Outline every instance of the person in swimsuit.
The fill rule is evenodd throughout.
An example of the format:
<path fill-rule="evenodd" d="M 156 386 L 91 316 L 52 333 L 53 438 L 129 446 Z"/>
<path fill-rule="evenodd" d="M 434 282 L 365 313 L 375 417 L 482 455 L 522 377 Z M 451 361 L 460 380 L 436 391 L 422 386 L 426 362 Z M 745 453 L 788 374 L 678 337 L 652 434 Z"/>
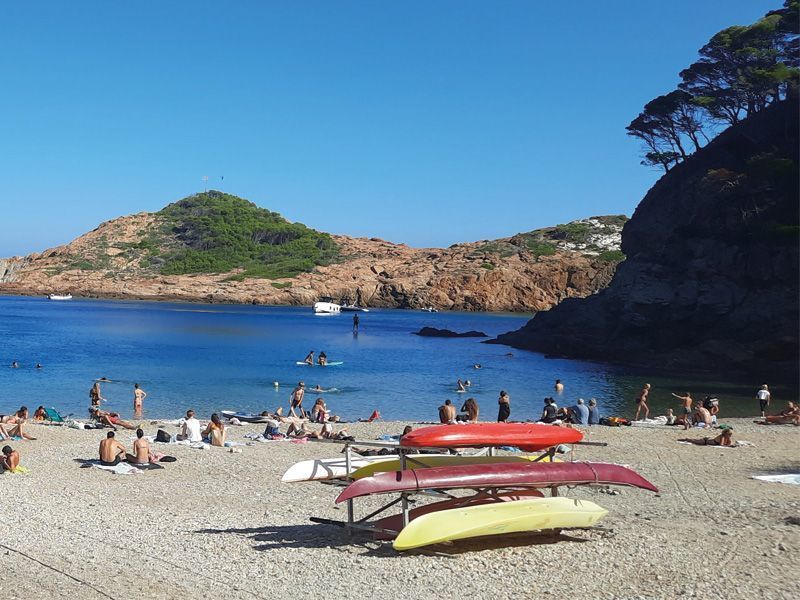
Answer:
<path fill-rule="evenodd" d="M 506 391 L 501 391 L 498 400 L 498 415 L 497 422 L 506 422 L 510 416 L 510 398 Z"/>
<path fill-rule="evenodd" d="M 438 408 L 440 423 L 445 424 L 450 424 L 455 423 L 456 419 L 456 410 L 454 405 L 453 407 L 451 400 L 447 399 L 444 404 Z"/>
<path fill-rule="evenodd" d="M 318 359 L 318 365 L 321 366 L 326 366 L 327 364 L 327 356 L 325 352 L 321 351 L 319 354 Z"/>
<path fill-rule="evenodd" d="M 477 423 L 479 416 L 479 408 L 475 398 L 468 398 L 461 407 L 461 411 L 466 414 L 460 415 L 458 419 L 469 423 Z"/>
<path fill-rule="evenodd" d="M 457 391 L 460 392 L 464 392 L 466 391 L 466 387 L 465 385 L 460 378 L 457 381 Z"/>
<path fill-rule="evenodd" d="M 13 369 L 19 368 L 19 365 L 17 361 L 12 361 L 11 366 L 11 368 L 15 368 Z"/>
<path fill-rule="evenodd" d="M 358 334 L 359 330 L 359 326 L 360 320 L 358 314 L 353 315 L 353 332 L 354 334 Z"/>
<path fill-rule="evenodd" d="M 697 439 L 697 438 L 692 439 L 690 438 L 679 439 L 678 441 L 691 443 L 692 444 L 704 446 L 733 446 L 733 430 L 729 428 L 726 429 L 719 435 L 714 438 L 706 437 Z"/>
<path fill-rule="evenodd" d="M 704 428 L 709 429 L 712 425 L 712 416 L 709 410 L 704 407 L 701 402 L 697 402 L 695 408 L 695 422 L 697 423 L 702 422 Z"/>
<path fill-rule="evenodd" d="M 211 419 L 206 428 L 202 433 L 202 436 L 208 440 L 211 445 L 221 447 L 225 445 L 226 432 L 224 424 L 221 421 L 217 413 L 212 413 Z"/>
<path fill-rule="evenodd" d="M 115 435 L 115 431 L 109 431 L 106 438 L 101 441 L 99 447 L 99 456 L 101 465 L 108 466 L 114 466 L 125 460 L 126 454 L 124 446 L 114 439 Z"/>
<path fill-rule="evenodd" d="M 136 426 L 129 422 L 122 420 L 119 414 L 115 412 L 110 412 L 97 409 L 93 411 L 93 416 L 102 424 L 112 428 L 114 430 L 116 430 L 118 425 L 130 430 L 136 429 Z"/>
<path fill-rule="evenodd" d="M 2 423 L 9 425 L 14 425 L 10 429 L 0 426 L 0 435 L 3 435 L 5 439 L 16 437 L 31 441 L 37 440 L 26 432 L 29 413 L 27 406 L 22 406 L 14 415 L 2 417 Z"/>
<path fill-rule="evenodd" d="M 308 365 L 314 366 L 314 351 L 310 351 L 303 361 L 304 362 Z"/>
<path fill-rule="evenodd" d="M 311 411 L 311 421 L 318 423 L 325 423 L 327 420 L 328 411 L 323 398 L 319 397 L 316 401 Z"/>
<path fill-rule="evenodd" d="M 304 397 L 305 389 L 305 385 L 303 381 L 300 381 L 290 396 L 290 414 L 296 418 L 304 418 L 305 414 L 302 408 L 302 404 Z M 295 409 L 298 409 L 300 413 L 299 417 L 295 412 Z"/>
<path fill-rule="evenodd" d="M 37 422 L 42 422 L 48 419 L 46 411 L 43 406 L 39 406 L 36 410 L 33 416 L 33 420 Z"/>
<path fill-rule="evenodd" d="M 143 401 L 147 395 L 140 387 L 138 383 L 134 383 L 134 397 L 133 401 L 134 413 L 138 415 L 142 413 L 143 405 Z"/>
<path fill-rule="evenodd" d="M 636 397 L 635 402 L 637 406 L 635 414 L 634 420 L 639 420 L 639 415 L 641 410 L 644 409 L 644 419 L 649 418 L 649 407 L 647 401 L 651 385 L 647 382 L 640 391 Z"/>
<path fill-rule="evenodd" d="M 684 429 L 688 430 L 692 423 L 691 424 L 692 405 L 693 401 L 689 392 L 686 392 L 685 396 L 681 396 L 674 393 L 671 394 L 682 401 L 682 413 L 681 417 L 684 425 Z"/>
<path fill-rule="evenodd" d="M 150 449 L 148 441 L 144 436 L 144 431 L 140 428 L 136 430 L 137 438 L 133 446 L 133 454 L 127 454 L 126 457 L 127 461 L 132 464 L 148 464 L 150 456 Z"/>
<path fill-rule="evenodd" d="M 563 392 L 564 388 L 564 386 L 560 379 L 556 379 L 555 381 L 554 388 L 555 392 L 559 394 Z"/>
<path fill-rule="evenodd" d="M 8 471 L 12 472 L 19 467 L 20 456 L 18 451 L 12 449 L 10 446 L 7 445 L 2 448 L 2 456 L 0 456 L 0 472 Z"/>
<path fill-rule="evenodd" d="M 95 382 L 90 390 L 89 394 L 90 402 L 90 414 L 93 408 L 100 408 L 101 402 L 106 400 L 101 395 L 101 391 L 99 382 Z"/>
<path fill-rule="evenodd" d="M 764 419 L 764 421 L 754 421 L 755 423 L 763 425 L 774 424 L 789 424 L 797 426 L 800 426 L 800 406 L 793 402 L 788 402 L 786 408 L 776 415 L 767 415 Z"/>

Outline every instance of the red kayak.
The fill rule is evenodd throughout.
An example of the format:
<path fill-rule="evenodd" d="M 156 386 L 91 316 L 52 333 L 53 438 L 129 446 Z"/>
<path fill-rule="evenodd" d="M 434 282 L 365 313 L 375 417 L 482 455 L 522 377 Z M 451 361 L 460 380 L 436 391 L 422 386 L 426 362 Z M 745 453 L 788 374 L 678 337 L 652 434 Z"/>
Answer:
<path fill-rule="evenodd" d="M 497 502 L 505 502 L 543 497 L 542 491 L 531 489 L 496 493 L 489 495 L 481 494 L 476 496 L 451 499 L 422 506 L 409 511 L 409 522 L 427 513 L 455 508 L 462 508 Z M 382 528 L 398 532 L 403 529 L 402 514 L 397 514 L 382 518 L 369 524 Z M 393 539 L 396 535 L 376 531 L 373 535 L 375 540 L 384 540 Z"/>
<path fill-rule="evenodd" d="M 542 488 L 565 485 L 626 485 L 657 492 L 658 488 L 632 470 L 622 466 L 604 463 L 576 462 L 538 463 L 497 463 L 438 467 L 381 473 L 355 481 L 343 490 L 336 500 L 338 504 L 352 498 L 376 494 L 416 491 L 425 489 Z"/>
<path fill-rule="evenodd" d="M 513 446 L 529 452 L 538 451 L 561 444 L 575 443 L 583 439 L 583 434 L 577 429 L 550 425 L 519 423 L 478 423 L 474 424 L 429 426 L 412 431 L 401 438 L 401 446 L 412 447 L 453 448 L 458 447 L 484 447 Z"/>

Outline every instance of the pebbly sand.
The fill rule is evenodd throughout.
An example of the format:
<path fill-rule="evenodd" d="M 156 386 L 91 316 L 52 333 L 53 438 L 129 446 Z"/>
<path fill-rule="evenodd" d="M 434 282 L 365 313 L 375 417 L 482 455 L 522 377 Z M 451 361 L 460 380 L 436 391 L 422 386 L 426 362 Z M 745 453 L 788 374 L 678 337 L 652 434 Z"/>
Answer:
<path fill-rule="evenodd" d="M 202 450 L 156 444 L 156 449 L 179 458 L 164 469 L 125 477 L 80 467 L 75 458 L 95 458 L 97 446 L 105 431 L 82 431 L 53 426 L 31 426 L 37 441 L 15 443 L 29 474 L 0 476 L 0 598 L 19 598 L 319 598 L 677 598 L 800 598 L 796 561 L 800 553 L 800 526 L 786 520 L 800 518 L 800 487 L 755 481 L 750 475 L 800 471 L 800 428 L 785 426 L 762 427 L 744 419 L 730 419 L 738 439 L 752 441 L 756 446 L 726 449 L 677 444 L 684 430 L 588 427 L 586 440 L 609 442 L 609 447 L 577 447 L 576 459 L 626 463 L 661 488 L 660 495 L 625 487 L 618 496 L 587 488 L 570 490 L 565 496 L 589 499 L 610 510 L 598 531 L 565 532 L 557 542 L 541 536 L 506 538 L 489 546 L 466 543 L 399 555 L 387 544 L 362 536 L 350 537 L 339 527 L 309 523 L 309 515 L 344 520 L 346 511 L 333 503 L 338 488 L 315 483 L 281 484 L 281 473 L 297 460 L 336 456 L 338 445 L 278 442 L 244 447 L 241 454 L 221 449 Z M 404 423 L 349 424 L 358 440 L 401 431 Z M 244 433 L 262 430 L 256 425 L 231 428 L 231 440 L 243 440 Z M 120 430 L 117 439 L 130 448 L 134 433 Z M 375 501 L 368 499 L 356 507 L 362 515 Z M 703 437 L 702 431 L 689 431 L 688 436 Z"/>

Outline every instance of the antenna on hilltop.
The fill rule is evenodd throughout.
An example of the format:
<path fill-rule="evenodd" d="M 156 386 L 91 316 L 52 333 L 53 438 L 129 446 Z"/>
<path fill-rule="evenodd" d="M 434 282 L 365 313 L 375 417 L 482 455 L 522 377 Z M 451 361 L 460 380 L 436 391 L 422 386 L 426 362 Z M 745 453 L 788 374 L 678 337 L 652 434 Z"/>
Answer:
<path fill-rule="evenodd" d="M 204 183 L 204 193 L 208 192 L 207 191 L 207 184 L 209 177 L 206 175 L 205 175 L 201 178 Z"/>

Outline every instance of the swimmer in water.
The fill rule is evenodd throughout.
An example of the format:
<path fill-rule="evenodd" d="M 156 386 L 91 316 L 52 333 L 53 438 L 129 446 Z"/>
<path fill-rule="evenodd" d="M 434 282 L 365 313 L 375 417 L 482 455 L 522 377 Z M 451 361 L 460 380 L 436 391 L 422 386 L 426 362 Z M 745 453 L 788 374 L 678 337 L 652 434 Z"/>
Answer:
<path fill-rule="evenodd" d="M 481 364 L 474 364 L 473 367 L 475 369 L 480 369 L 482 368 Z"/>
<path fill-rule="evenodd" d="M 273 384 L 274 387 L 277 388 L 281 385 L 279 383 L 278 381 L 274 381 Z"/>
<path fill-rule="evenodd" d="M 457 381 L 457 391 L 462 392 L 466 391 L 466 389 L 465 385 L 460 378 Z"/>
<path fill-rule="evenodd" d="M 326 352 L 322 351 L 319 353 L 318 360 L 318 364 L 321 366 L 326 366 L 327 364 L 327 357 Z"/>
<path fill-rule="evenodd" d="M 310 351 L 306 357 L 305 358 L 303 362 L 309 365 L 313 365 L 314 363 L 314 351 Z"/>

